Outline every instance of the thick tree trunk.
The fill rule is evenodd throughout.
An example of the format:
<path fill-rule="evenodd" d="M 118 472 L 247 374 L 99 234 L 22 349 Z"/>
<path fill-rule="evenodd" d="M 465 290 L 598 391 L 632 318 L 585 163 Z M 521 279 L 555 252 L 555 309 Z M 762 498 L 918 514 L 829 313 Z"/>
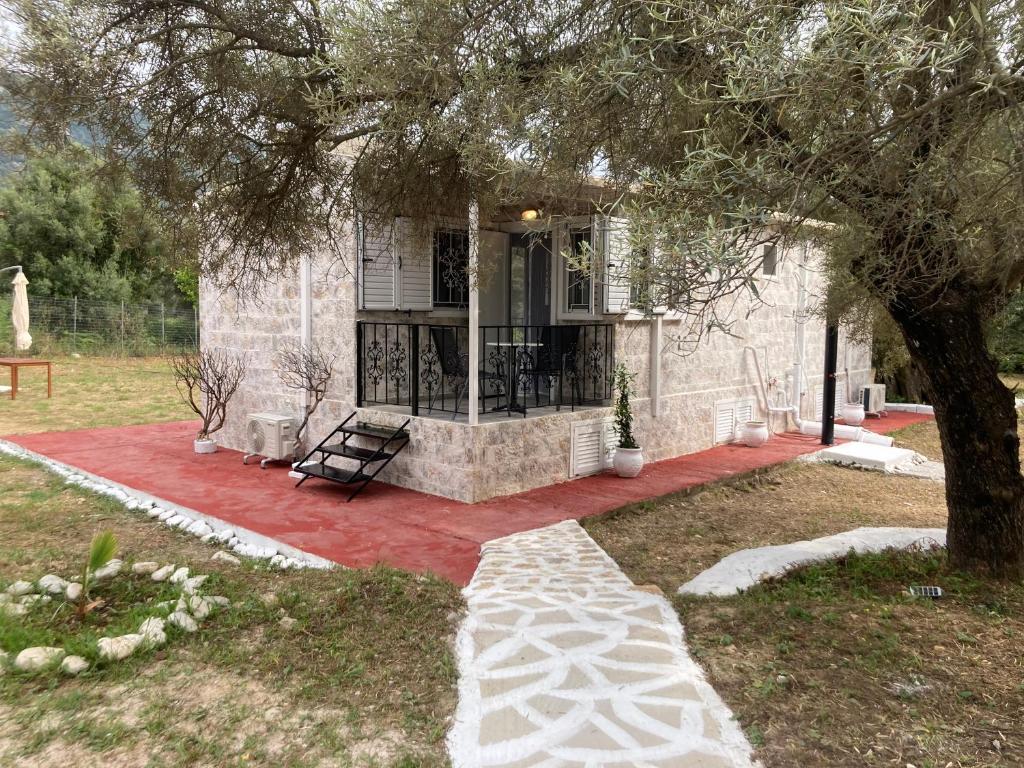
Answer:
<path fill-rule="evenodd" d="M 950 561 L 954 567 L 1005 577 L 1024 577 L 1024 480 L 1021 476 L 1016 412 L 1013 395 L 998 378 L 996 364 L 987 352 L 982 313 L 971 299 L 952 307 L 945 303 L 914 310 L 898 305 L 891 313 L 904 334 L 911 355 L 925 377 L 924 388 L 935 410 L 946 471 L 946 495 L 949 515 L 947 536 Z"/>

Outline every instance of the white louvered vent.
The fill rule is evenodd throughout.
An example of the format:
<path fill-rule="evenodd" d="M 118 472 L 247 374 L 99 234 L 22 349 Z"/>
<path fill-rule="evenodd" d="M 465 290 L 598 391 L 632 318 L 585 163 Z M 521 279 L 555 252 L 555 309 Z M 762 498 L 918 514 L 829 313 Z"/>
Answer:
<path fill-rule="evenodd" d="M 823 387 L 817 387 L 815 395 L 815 400 L 814 413 L 817 420 L 822 421 L 824 413 L 824 394 Z M 839 417 L 842 407 L 840 390 L 837 384 L 837 389 L 834 407 L 834 416 Z"/>
<path fill-rule="evenodd" d="M 599 473 L 610 465 L 615 443 L 611 420 L 579 422 L 572 424 L 570 456 L 570 478 Z"/>
<path fill-rule="evenodd" d="M 729 401 L 721 401 L 715 404 L 714 413 L 714 440 L 715 444 L 731 442 L 735 439 L 736 428 L 741 424 L 753 420 L 755 411 L 754 401 L 750 399 Z"/>

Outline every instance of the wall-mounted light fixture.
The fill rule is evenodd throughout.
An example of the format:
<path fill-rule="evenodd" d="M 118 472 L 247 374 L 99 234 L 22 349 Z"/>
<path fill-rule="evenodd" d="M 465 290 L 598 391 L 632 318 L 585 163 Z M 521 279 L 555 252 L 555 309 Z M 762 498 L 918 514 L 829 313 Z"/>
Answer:
<path fill-rule="evenodd" d="M 540 210 L 533 208 L 527 208 L 522 211 L 520 215 L 521 221 L 528 222 L 534 221 L 538 219 L 540 215 Z"/>

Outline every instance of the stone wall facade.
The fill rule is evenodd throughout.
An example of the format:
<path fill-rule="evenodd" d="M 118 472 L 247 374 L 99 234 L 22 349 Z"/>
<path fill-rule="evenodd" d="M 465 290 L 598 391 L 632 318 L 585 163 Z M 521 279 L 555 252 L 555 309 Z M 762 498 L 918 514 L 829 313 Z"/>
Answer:
<path fill-rule="evenodd" d="M 635 434 L 649 462 L 705 449 L 714 444 L 714 409 L 717 402 L 751 397 L 758 403 L 755 418 L 767 416 L 753 360 L 757 355 L 774 404 L 780 405 L 791 386 L 795 350 L 799 266 L 794 259 L 783 259 L 777 276 L 762 278 L 760 289 L 766 303 L 747 316 L 747 307 L 739 308 L 732 334 L 714 333 L 693 352 L 679 352 L 681 321 L 664 316 L 659 337 L 652 338 L 658 326 L 651 318 L 605 317 L 616 322 L 616 358 L 636 373 Z M 411 443 L 380 476 L 387 482 L 470 503 L 561 482 L 570 478 L 570 446 L 573 423 L 608 419 L 611 408 L 564 410 L 471 426 L 441 418 L 411 418 Z M 229 407 L 227 425 L 214 438 L 223 446 L 246 451 L 245 418 L 251 412 L 301 413 L 301 396 L 285 387 L 276 372 L 275 355 L 302 339 L 299 272 L 295 270 L 245 301 L 204 281 L 201 286 L 201 334 L 203 346 L 225 349 L 249 357 L 248 375 Z M 307 445 L 313 445 L 356 408 L 356 320 L 447 323 L 454 320 L 432 313 L 359 312 L 355 279 L 330 263 L 314 261 L 311 271 L 311 338 L 337 357 L 329 394 L 309 425 Z M 822 320 L 811 317 L 804 320 L 804 393 L 800 407 L 804 418 L 816 418 L 813 396 L 822 383 L 825 332 Z M 858 385 L 871 381 L 870 351 L 840 336 L 838 400 L 856 396 Z M 358 418 L 396 426 L 412 417 L 380 408 L 362 408 Z M 814 306 L 822 289 L 821 277 L 809 270 L 805 282 L 808 291 L 807 306 Z M 661 371 L 656 401 L 651 379 L 652 351 L 660 358 Z M 773 426 L 784 430 L 783 418 L 776 416 Z"/>

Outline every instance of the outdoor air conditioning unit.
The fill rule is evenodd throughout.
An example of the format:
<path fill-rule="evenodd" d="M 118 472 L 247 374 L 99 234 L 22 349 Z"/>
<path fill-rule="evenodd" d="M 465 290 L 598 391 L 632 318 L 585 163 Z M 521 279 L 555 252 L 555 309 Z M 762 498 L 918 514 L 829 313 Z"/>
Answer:
<path fill-rule="evenodd" d="M 880 415 L 886 412 L 885 406 L 886 388 L 884 384 L 871 384 L 860 387 L 859 400 L 863 404 L 865 413 L 873 415 Z"/>
<path fill-rule="evenodd" d="M 296 447 L 295 435 L 296 425 L 294 417 L 271 413 L 254 413 L 249 415 L 246 432 L 248 454 L 243 457 L 243 463 L 247 464 L 249 459 L 256 456 L 262 456 L 261 467 L 265 468 L 268 461 L 275 461 L 293 458 Z"/>

